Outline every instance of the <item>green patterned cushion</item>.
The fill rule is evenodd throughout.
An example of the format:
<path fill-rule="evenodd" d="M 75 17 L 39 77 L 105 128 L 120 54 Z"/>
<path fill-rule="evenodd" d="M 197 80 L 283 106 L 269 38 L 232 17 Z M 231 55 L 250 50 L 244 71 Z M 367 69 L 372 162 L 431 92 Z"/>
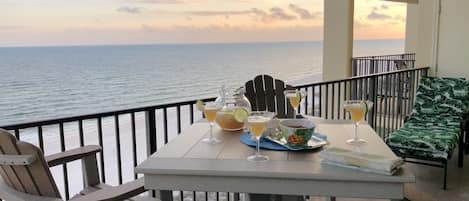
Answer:
<path fill-rule="evenodd" d="M 469 103 L 469 82 L 463 78 L 448 78 L 426 77 L 422 77 L 418 88 L 412 113 L 412 115 L 423 116 L 438 114 L 449 113 L 458 116 L 464 115 L 468 111 Z"/>
<path fill-rule="evenodd" d="M 469 107 L 469 82 L 464 79 L 448 78 L 422 77 L 417 92 L 413 111 L 410 117 L 406 122 L 403 127 L 393 132 L 387 140 L 389 145 L 397 154 L 402 155 L 429 159 L 442 160 L 447 159 L 457 144 L 460 131 L 460 123 L 463 119 L 464 114 L 468 113 Z"/>
<path fill-rule="evenodd" d="M 403 127 L 397 130 L 391 134 L 388 140 L 388 143 L 392 149 L 400 155 L 413 156 L 418 158 L 441 159 L 447 159 L 449 155 L 453 150 L 457 144 L 460 131 L 459 124 L 452 123 L 449 125 L 443 125 L 446 123 L 441 123 L 421 122 L 423 123 L 406 122 Z"/>

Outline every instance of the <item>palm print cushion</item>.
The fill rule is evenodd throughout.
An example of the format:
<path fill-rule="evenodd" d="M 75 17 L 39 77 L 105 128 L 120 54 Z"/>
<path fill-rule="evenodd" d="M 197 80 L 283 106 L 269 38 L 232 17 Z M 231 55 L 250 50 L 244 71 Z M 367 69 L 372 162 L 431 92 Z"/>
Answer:
<path fill-rule="evenodd" d="M 413 110 L 410 117 L 405 123 L 403 127 L 393 132 L 388 139 L 388 145 L 398 154 L 404 156 L 409 156 L 426 159 L 441 160 L 446 160 L 452 152 L 457 144 L 460 131 L 460 124 L 463 120 L 464 116 L 469 110 L 469 81 L 457 78 L 446 78 L 422 77 L 417 92 Z"/>

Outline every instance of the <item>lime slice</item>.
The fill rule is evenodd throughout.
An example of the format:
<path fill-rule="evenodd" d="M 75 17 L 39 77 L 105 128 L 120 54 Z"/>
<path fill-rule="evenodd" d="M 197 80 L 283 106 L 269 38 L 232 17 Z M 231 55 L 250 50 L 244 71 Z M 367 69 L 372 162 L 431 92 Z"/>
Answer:
<path fill-rule="evenodd" d="M 196 102 L 196 106 L 199 111 L 204 111 L 205 105 L 205 103 L 201 100 L 197 100 Z"/>
<path fill-rule="evenodd" d="M 302 98 L 304 97 L 302 92 L 298 91 L 297 94 L 298 101 L 301 102 Z"/>
<path fill-rule="evenodd" d="M 363 109 L 364 109 L 365 116 L 368 112 L 368 105 L 367 101 L 363 101 L 361 104 Z"/>
<path fill-rule="evenodd" d="M 248 111 L 244 108 L 235 108 L 233 112 L 233 116 L 236 121 L 241 123 L 245 121 L 247 119 L 248 115 Z"/>

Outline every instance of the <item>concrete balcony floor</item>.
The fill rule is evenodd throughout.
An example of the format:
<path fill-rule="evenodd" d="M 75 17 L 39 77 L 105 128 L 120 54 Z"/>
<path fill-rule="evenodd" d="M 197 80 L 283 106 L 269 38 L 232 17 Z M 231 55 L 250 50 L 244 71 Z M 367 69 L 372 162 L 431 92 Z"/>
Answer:
<path fill-rule="evenodd" d="M 457 151 L 456 149 L 451 160 L 448 165 L 448 186 L 447 190 L 442 190 L 443 180 L 443 168 L 440 168 L 427 166 L 408 163 L 405 165 L 415 174 L 416 180 L 416 184 L 409 184 L 405 186 L 406 198 L 412 201 L 469 201 L 469 155 L 465 156 L 464 167 L 460 168 L 457 167 Z M 337 198 L 337 201 L 386 201 L 382 199 L 363 199 L 341 198 Z M 329 199 L 323 198 L 312 198 L 312 201 L 326 201 Z"/>

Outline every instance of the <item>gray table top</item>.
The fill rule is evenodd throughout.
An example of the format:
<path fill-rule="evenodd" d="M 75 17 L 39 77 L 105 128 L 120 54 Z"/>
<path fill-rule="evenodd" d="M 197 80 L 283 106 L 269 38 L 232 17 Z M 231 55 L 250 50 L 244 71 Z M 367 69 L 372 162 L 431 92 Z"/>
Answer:
<path fill-rule="evenodd" d="M 270 161 L 257 163 L 247 161 L 246 157 L 254 153 L 255 149 L 241 143 L 239 139 L 242 131 L 232 132 L 224 131 L 215 126 L 214 135 L 223 142 L 213 145 L 199 141 L 209 134 L 209 125 L 205 122 L 198 122 L 191 126 L 146 160 L 136 167 L 136 172 L 151 175 L 206 176 L 263 178 L 276 179 L 300 179 L 330 181 L 376 182 L 403 183 L 415 182 L 414 175 L 404 167 L 394 176 L 381 175 L 344 168 L 321 164 L 321 159 L 318 154 L 321 150 L 295 152 L 289 151 L 282 151 L 262 150 L 262 154 L 270 156 Z M 352 137 L 354 126 L 350 121 L 332 121 L 313 118 L 317 125 L 317 131 L 327 136 L 331 146 L 349 149 L 359 149 L 360 151 L 393 157 L 397 157 L 388 147 L 370 126 L 365 123 L 361 124 L 359 128 L 360 137 L 368 141 L 367 145 L 358 148 L 345 143 L 346 140 Z"/>

